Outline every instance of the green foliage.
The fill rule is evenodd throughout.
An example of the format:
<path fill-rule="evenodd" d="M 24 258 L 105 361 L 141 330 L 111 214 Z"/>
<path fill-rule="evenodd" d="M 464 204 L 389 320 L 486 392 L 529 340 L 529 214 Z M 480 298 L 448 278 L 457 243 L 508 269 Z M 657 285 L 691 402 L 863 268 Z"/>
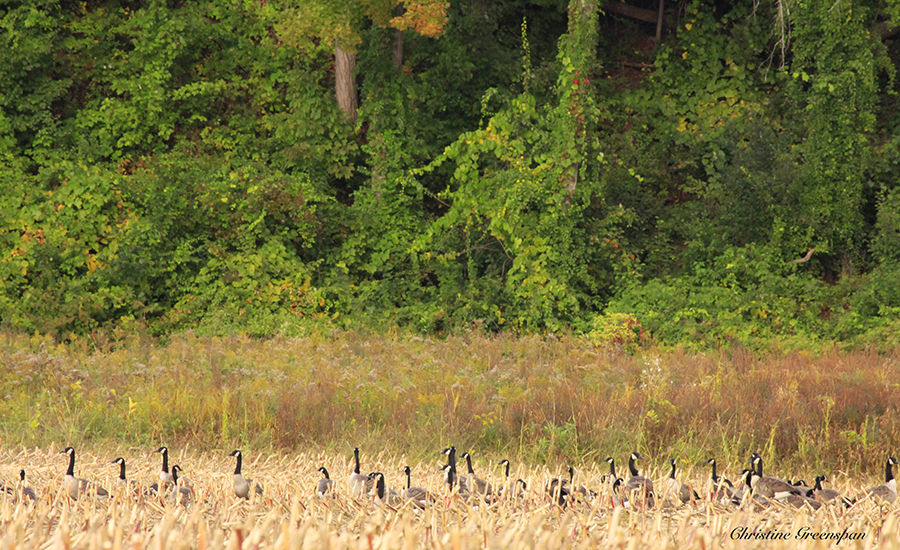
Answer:
<path fill-rule="evenodd" d="M 805 123 L 809 138 L 799 147 L 803 160 L 801 206 L 806 222 L 815 232 L 816 238 L 833 244 L 836 250 L 848 254 L 863 235 L 862 209 L 868 151 L 870 147 L 870 136 L 875 124 L 874 108 L 877 91 L 873 45 L 868 34 L 867 9 L 834 9 L 816 2 L 798 2 L 791 19 L 795 43 L 790 71 L 794 81 L 791 91 L 797 98 L 797 103 L 805 108 Z"/>
<path fill-rule="evenodd" d="M 3 177 L 5 192 L 0 199 L 3 221 L 0 227 L 0 297 L 0 315 L 9 325 L 31 331 L 56 332 L 63 330 L 89 331 L 106 322 L 113 321 L 127 310 L 134 297 L 132 289 L 108 278 L 109 266 L 119 258 L 122 244 L 129 238 L 135 214 L 120 189 L 120 178 L 100 168 L 77 165 L 69 161 L 57 161 L 34 176 L 25 178 L 13 169 L 4 170 Z"/>
<path fill-rule="evenodd" d="M 0 7 L 0 318 L 7 328 L 68 338 L 129 330 L 171 334 L 190 327 L 203 333 L 300 334 L 326 326 L 408 327 L 423 334 L 462 330 L 579 332 L 598 344 L 623 343 L 631 352 L 648 345 L 819 347 L 896 342 L 900 220 L 897 47 L 880 39 L 898 13 L 897 0 L 865 0 L 719 3 L 694 0 L 685 5 L 678 26 L 653 45 L 642 26 L 603 14 L 596 1 L 316 1 L 60 2 L 21 0 Z M 357 119 L 351 126 L 335 103 L 334 45 L 356 53 Z M 672 426 L 664 408 L 655 408 L 652 427 L 657 438 Z"/>

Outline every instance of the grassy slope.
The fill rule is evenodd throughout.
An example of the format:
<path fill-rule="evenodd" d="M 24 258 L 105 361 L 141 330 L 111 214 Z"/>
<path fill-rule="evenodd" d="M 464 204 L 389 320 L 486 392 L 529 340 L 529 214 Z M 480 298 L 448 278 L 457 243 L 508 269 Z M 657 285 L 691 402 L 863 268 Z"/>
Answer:
<path fill-rule="evenodd" d="M 642 349 L 633 354 L 594 347 L 572 338 L 455 336 L 442 341 L 339 332 L 326 337 L 258 340 L 236 337 L 227 340 L 179 335 L 163 346 L 136 338 L 112 346 L 81 342 L 58 345 L 38 337 L 0 335 L 0 436 L 6 444 L 49 447 L 93 441 L 121 445 L 188 444 L 197 449 L 244 447 L 258 449 L 343 450 L 354 447 L 406 454 L 414 461 L 428 459 L 449 443 L 491 458 L 509 457 L 554 468 L 568 463 L 591 464 L 638 449 L 652 459 L 646 466 L 662 468 L 670 455 L 694 465 L 714 454 L 721 463 L 738 464 L 756 450 L 781 469 L 839 471 L 877 476 L 887 455 L 895 453 L 900 430 L 892 404 L 899 402 L 897 354 L 851 353 L 757 357 L 742 351 L 693 354 Z"/>

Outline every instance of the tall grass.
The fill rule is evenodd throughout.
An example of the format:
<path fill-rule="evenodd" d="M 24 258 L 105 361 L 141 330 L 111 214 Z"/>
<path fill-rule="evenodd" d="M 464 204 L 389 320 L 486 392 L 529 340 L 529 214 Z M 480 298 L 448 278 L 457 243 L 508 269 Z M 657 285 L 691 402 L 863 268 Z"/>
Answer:
<path fill-rule="evenodd" d="M 864 352 L 759 356 L 740 350 L 711 353 L 663 352 L 649 348 L 628 354 L 614 348 L 599 348 L 574 338 L 469 335 L 436 340 L 337 331 L 326 336 L 261 340 L 237 336 L 225 339 L 177 335 L 164 345 L 134 337 L 111 344 L 76 340 L 62 345 L 38 336 L 0 335 L 0 435 L 5 443 L 44 447 L 89 441 L 148 446 L 159 442 L 188 444 L 199 449 L 249 446 L 259 449 L 346 449 L 357 445 L 406 453 L 419 460 L 449 443 L 496 457 L 508 455 L 539 463 L 599 462 L 604 457 L 638 449 L 661 464 L 671 455 L 695 464 L 713 454 L 722 462 L 740 462 L 757 450 L 768 460 L 798 470 L 844 471 L 877 475 L 886 456 L 897 453 L 900 429 L 893 404 L 900 402 L 898 354 Z"/>

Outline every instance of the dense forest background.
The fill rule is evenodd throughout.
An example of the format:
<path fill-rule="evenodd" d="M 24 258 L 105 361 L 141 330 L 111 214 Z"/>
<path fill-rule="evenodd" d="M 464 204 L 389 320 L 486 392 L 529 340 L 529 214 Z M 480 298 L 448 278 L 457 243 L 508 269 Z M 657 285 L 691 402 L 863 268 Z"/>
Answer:
<path fill-rule="evenodd" d="M 293 334 L 324 327 L 414 330 L 434 334 L 463 330 L 574 331 L 600 341 L 808 348 L 820 345 L 895 345 L 900 339 L 900 44 L 900 0 L 634 0 L 599 3 L 595 0 L 340 0 L 78 1 L 29 0 L 0 2 L 0 327 L 63 337 L 143 331 L 159 335 L 190 328 L 200 333 Z"/>

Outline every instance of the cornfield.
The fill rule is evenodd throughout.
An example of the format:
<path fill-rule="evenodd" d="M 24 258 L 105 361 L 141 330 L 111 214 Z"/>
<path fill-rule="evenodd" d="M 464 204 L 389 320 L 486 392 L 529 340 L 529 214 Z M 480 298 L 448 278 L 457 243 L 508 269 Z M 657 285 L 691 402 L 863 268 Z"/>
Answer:
<path fill-rule="evenodd" d="M 63 489 L 66 458 L 56 449 L 6 449 L 0 452 L 0 475 L 4 484 L 18 490 L 2 496 L 0 549 L 82 548 L 87 549 L 274 549 L 503 548 L 507 550 L 577 548 L 822 548 L 834 546 L 837 540 L 812 538 L 846 534 L 839 547 L 858 548 L 900 548 L 898 507 L 863 498 L 851 506 L 827 505 L 816 511 L 776 503 L 761 509 L 710 502 L 709 471 L 699 465 L 689 466 L 678 477 L 702 495 L 700 501 L 676 506 L 662 505 L 645 511 L 614 507 L 602 475 L 608 472 L 607 464 L 577 464 L 575 481 L 597 491 L 597 496 L 561 507 L 545 494 L 546 480 L 564 473 L 542 466 L 513 463 L 508 480 L 523 479 L 528 487 L 521 495 L 507 491 L 489 499 L 447 494 L 439 469 L 442 457 L 412 463 L 412 484 L 431 490 L 436 502 L 420 510 L 407 502 L 394 506 L 349 494 L 347 478 L 351 470 L 350 454 L 290 452 L 267 454 L 244 450 L 243 473 L 263 485 L 265 493 L 247 501 L 237 498 L 232 489 L 233 460 L 226 455 L 230 449 L 199 451 L 189 449 L 171 450 L 170 462 L 181 466 L 192 485 L 192 502 L 185 506 L 170 499 L 130 488 L 116 490 L 119 467 L 109 462 L 122 455 L 129 465 L 127 476 L 145 485 L 157 480 L 160 458 L 144 448 L 80 449 L 75 474 L 108 489 L 111 497 L 101 500 L 87 494 L 73 501 Z M 404 489 L 406 456 L 389 454 L 370 455 L 363 453 L 363 470 L 384 472 L 389 488 Z M 496 462 L 475 459 L 476 471 L 496 488 L 508 484 Z M 847 496 L 861 495 L 872 480 L 855 480 L 839 474 L 833 486 Z M 320 499 L 315 492 L 321 466 L 326 466 L 335 482 L 335 494 Z M 21 484 L 16 482 L 21 467 L 27 471 L 26 483 L 36 491 L 38 501 L 21 498 Z M 660 483 L 668 473 L 655 468 L 644 474 Z M 723 472 L 736 479 L 738 472 Z"/>

